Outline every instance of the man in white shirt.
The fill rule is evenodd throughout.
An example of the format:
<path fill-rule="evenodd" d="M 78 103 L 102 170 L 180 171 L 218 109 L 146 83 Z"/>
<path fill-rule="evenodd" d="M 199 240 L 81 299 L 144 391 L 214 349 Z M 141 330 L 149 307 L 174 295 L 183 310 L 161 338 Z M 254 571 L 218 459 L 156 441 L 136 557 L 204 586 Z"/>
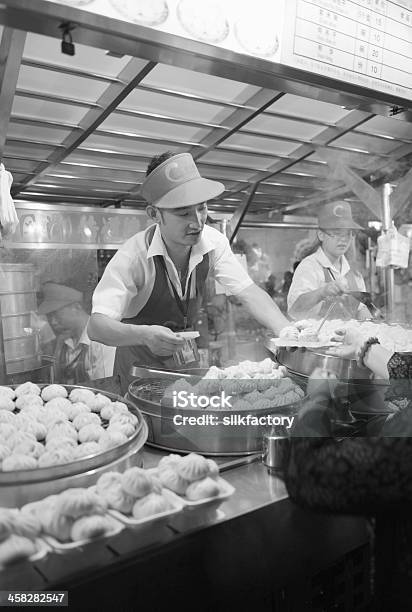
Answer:
<path fill-rule="evenodd" d="M 295 270 L 287 299 L 289 315 L 296 320 L 306 318 L 319 318 L 324 315 L 329 304 L 340 296 L 339 303 L 334 307 L 331 317 L 336 318 L 342 317 L 346 319 L 351 317 L 363 319 L 371 317 L 368 309 L 347 293 L 351 291 L 366 291 L 365 283 L 361 274 L 350 266 L 345 254 L 350 247 L 354 231 L 362 228 L 353 220 L 350 205 L 344 201 L 337 201 L 325 205 L 321 210 L 318 217 L 319 228 L 318 233 L 319 246 L 314 253 L 304 258 Z"/>
<path fill-rule="evenodd" d="M 183 341 L 175 332 L 192 329 L 204 295 L 206 278 L 211 275 L 241 301 L 258 321 L 276 333 L 289 323 L 266 293 L 256 286 L 231 251 L 227 238 L 214 228 L 205 225 L 207 216 L 207 200 L 217 197 L 224 191 L 224 184 L 201 177 L 190 153 L 176 154 L 164 153 L 150 162 L 142 188 L 142 194 L 148 202 L 147 214 L 156 223 L 129 239 L 118 251 L 108 265 L 94 293 L 92 314 L 88 329 L 91 338 L 112 346 L 117 346 L 115 372 L 119 374 L 123 393 L 131 380 L 130 368 L 134 361 L 143 366 L 178 369 L 171 356 L 183 346 Z"/>
<path fill-rule="evenodd" d="M 75 384 L 112 376 L 115 353 L 115 349 L 93 341 L 87 336 L 87 327 L 89 320 L 89 316 L 84 309 L 82 304 L 83 298 L 82 293 L 72 288 L 52 282 L 43 284 L 43 300 L 39 307 L 39 313 L 47 316 L 50 324 L 57 336 L 55 351 L 55 376 L 57 381 L 69 384 Z"/>

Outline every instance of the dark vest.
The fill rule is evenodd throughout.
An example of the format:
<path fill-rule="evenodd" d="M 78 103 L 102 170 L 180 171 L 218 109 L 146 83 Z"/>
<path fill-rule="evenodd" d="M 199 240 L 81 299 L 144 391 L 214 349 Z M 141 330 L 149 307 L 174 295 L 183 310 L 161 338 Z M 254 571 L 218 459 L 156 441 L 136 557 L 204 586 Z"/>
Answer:
<path fill-rule="evenodd" d="M 146 304 L 136 316 L 123 319 L 123 323 L 138 325 L 160 325 L 168 328 L 175 332 L 184 330 L 184 317 L 170 288 L 166 272 L 162 260 L 162 256 L 156 255 L 154 259 L 155 269 L 155 280 L 151 294 Z M 133 378 L 130 374 L 130 368 L 136 362 L 139 366 L 165 369 L 178 370 L 179 368 L 172 357 L 161 357 L 154 354 L 145 346 L 136 346 L 117 347 L 114 368 L 114 374 L 120 376 L 122 394 L 125 393 Z M 201 306 L 206 285 L 206 280 L 209 270 L 209 255 L 205 254 L 202 260 L 191 273 L 195 275 L 195 295 L 188 301 L 187 322 L 187 328 L 193 328 L 199 310 Z M 155 225 L 147 235 L 147 247 L 151 243 L 155 229 Z M 197 366 L 196 361 L 184 367 Z M 191 279 L 188 281 L 188 291 L 190 291 Z"/>

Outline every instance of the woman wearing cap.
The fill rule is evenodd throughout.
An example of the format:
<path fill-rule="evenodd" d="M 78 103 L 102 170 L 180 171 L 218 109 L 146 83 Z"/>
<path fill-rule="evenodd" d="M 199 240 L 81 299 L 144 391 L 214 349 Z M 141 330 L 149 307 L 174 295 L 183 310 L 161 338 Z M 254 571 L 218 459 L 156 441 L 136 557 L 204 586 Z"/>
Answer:
<path fill-rule="evenodd" d="M 205 225 L 207 216 L 207 200 L 217 197 L 224 191 L 224 184 L 201 177 L 190 153 L 176 154 L 164 153 L 150 161 L 141 192 L 149 204 L 146 210 L 154 224 L 126 241 L 109 263 L 94 293 L 92 314 L 88 329 L 90 337 L 100 342 L 117 347 L 115 371 L 120 377 L 122 392 L 126 391 L 131 378 L 130 371 L 132 364 L 167 369 L 179 369 L 171 356 L 182 347 L 183 341 L 175 332 L 193 328 L 204 294 L 206 277 L 210 274 L 242 302 L 259 322 L 276 333 L 289 323 L 265 292 L 255 285 L 231 251 L 227 238 L 214 228 Z"/>
<path fill-rule="evenodd" d="M 326 204 L 320 212 L 318 218 L 319 228 L 317 234 L 319 245 L 316 252 L 304 258 L 296 269 L 288 295 L 288 314 L 295 319 L 311 317 L 319 318 L 323 316 L 332 300 L 341 297 L 330 315 L 334 318 L 357 318 L 364 319 L 370 316 L 367 308 L 349 295 L 344 294 L 349 291 L 366 291 L 364 280 L 360 273 L 351 268 L 345 254 L 350 247 L 354 231 L 362 228 L 353 220 L 350 205 L 343 201 L 339 201 Z"/>

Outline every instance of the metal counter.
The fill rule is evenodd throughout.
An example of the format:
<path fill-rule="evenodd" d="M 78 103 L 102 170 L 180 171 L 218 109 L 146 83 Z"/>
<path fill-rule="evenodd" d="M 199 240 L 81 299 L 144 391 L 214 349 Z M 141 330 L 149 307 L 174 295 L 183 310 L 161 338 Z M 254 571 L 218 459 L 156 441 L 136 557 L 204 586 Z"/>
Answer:
<path fill-rule="evenodd" d="M 130 610 L 143 609 L 161 611 L 177 610 L 205 611 L 226 610 L 289 611 L 333 609 L 327 605 L 344 600 L 348 606 L 342 609 L 359 610 L 355 601 L 368 599 L 370 551 L 367 524 L 364 518 L 316 513 L 303 510 L 290 501 L 283 482 L 269 473 L 258 457 L 235 458 L 232 462 L 226 458 L 219 462 L 223 477 L 236 488 L 234 495 L 213 512 L 202 515 L 187 513 L 175 516 L 159 533 L 157 543 L 144 547 L 138 532 L 127 529 L 106 541 L 99 541 L 67 554 L 50 554 L 45 559 L 34 564 L 19 564 L 0 574 L 1 589 L 21 589 L 68 590 L 70 610 Z M 156 465 L 163 452 L 146 447 L 142 453 L 145 467 Z M 316 600 L 326 607 L 315 607 Z"/>

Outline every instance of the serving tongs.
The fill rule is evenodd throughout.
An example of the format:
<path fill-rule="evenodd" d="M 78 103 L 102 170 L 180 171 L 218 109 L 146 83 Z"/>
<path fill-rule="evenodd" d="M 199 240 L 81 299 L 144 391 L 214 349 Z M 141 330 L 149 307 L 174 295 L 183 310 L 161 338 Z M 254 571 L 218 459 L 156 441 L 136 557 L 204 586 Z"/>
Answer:
<path fill-rule="evenodd" d="M 364 291 L 347 291 L 344 293 L 353 297 L 358 301 L 366 306 L 370 312 L 372 317 L 376 319 L 383 319 L 384 317 L 380 309 L 372 302 L 372 298 L 371 293 Z"/>

